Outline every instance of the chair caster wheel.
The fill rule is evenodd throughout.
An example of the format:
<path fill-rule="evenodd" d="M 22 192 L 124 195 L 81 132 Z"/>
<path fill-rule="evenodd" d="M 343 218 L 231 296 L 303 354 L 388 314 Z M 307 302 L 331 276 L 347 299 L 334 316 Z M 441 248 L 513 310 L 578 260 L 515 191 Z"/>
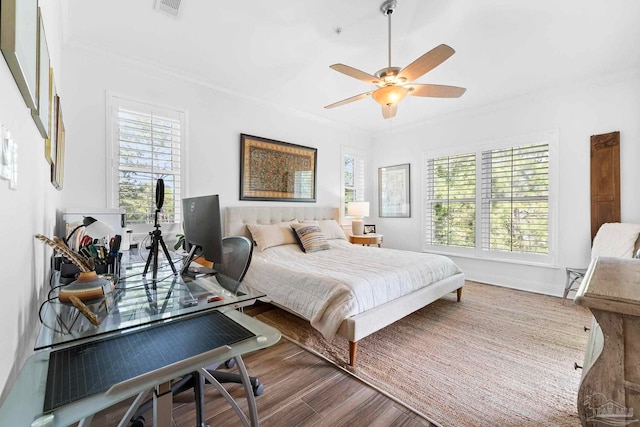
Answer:
<path fill-rule="evenodd" d="M 140 416 L 134 420 L 131 420 L 131 424 L 130 427 L 144 427 L 145 418 L 142 416 Z"/>
<path fill-rule="evenodd" d="M 225 363 L 225 367 L 228 369 L 233 368 L 235 365 L 236 364 L 235 359 L 231 358 L 233 359 L 228 359 Z"/>
<path fill-rule="evenodd" d="M 259 396 L 263 394 L 264 392 L 264 386 L 260 382 L 256 380 L 256 384 L 252 385 L 253 392 L 254 396 Z"/>

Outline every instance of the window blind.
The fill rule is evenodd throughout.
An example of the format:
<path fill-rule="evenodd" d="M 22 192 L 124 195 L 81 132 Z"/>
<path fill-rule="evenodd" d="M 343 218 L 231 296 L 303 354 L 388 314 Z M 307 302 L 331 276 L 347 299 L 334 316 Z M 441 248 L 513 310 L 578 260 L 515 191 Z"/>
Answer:
<path fill-rule="evenodd" d="M 164 204 L 159 216 L 159 222 L 170 223 L 181 221 L 181 173 L 182 113 L 177 111 L 166 112 L 145 104 L 131 106 L 119 103 L 115 109 L 114 133 L 117 168 L 117 184 L 114 189 L 119 207 L 125 210 L 128 223 L 154 223 L 155 211 L 155 191 L 156 183 L 159 178 L 163 179 L 165 188 Z"/>
<path fill-rule="evenodd" d="M 467 247 L 475 247 L 476 179 L 475 153 L 466 154 L 427 159 L 425 167 L 425 240 L 428 245 L 441 245 Z"/>
<path fill-rule="evenodd" d="M 549 250 L 549 149 L 547 142 L 503 149 L 483 151 L 482 156 L 482 209 L 481 220 L 482 250 L 489 250 L 541 254 L 547 254 Z"/>
<path fill-rule="evenodd" d="M 343 154 L 344 162 L 344 204 L 343 209 L 344 215 L 347 215 L 347 206 L 350 201 L 365 201 L 365 167 L 366 159 L 364 156 L 351 153 Z"/>

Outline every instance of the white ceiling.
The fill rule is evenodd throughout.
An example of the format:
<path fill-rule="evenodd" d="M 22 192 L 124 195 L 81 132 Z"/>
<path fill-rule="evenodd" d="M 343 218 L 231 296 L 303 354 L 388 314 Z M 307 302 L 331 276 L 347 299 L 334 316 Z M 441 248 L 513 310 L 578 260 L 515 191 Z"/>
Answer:
<path fill-rule="evenodd" d="M 392 19 L 392 65 L 403 67 L 442 42 L 457 50 L 451 58 L 415 82 L 465 86 L 468 90 L 460 99 L 443 99 L 408 97 L 400 104 L 396 118 L 384 121 L 378 104 L 372 99 L 365 99 L 330 110 L 323 106 L 369 90 L 372 86 L 331 70 L 329 64 L 343 63 L 370 73 L 387 66 L 387 18 L 378 10 L 383 0 L 281 0 L 272 3 L 262 0 L 211 1 L 201 0 L 182 0 L 180 17 L 175 19 L 154 9 L 155 0 L 67 0 L 66 41 L 152 63 L 227 91 L 289 108 L 337 122 L 375 131 L 398 127 L 461 110 L 475 108 L 525 94 L 601 77 L 640 69 L 640 0 L 400 0 Z"/>

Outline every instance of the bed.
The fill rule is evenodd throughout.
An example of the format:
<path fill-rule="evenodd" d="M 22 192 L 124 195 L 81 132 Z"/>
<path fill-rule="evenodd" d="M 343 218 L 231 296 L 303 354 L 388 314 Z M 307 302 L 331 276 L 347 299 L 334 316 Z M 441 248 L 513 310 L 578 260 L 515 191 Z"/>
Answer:
<path fill-rule="evenodd" d="M 355 365 L 358 341 L 455 290 L 460 301 L 465 276 L 450 259 L 444 256 L 383 248 L 359 246 L 348 243 L 337 221 L 339 214 L 338 208 L 326 207 L 226 207 L 224 219 L 224 235 L 244 235 L 258 243 L 250 267 L 243 281 L 243 286 L 265 293 L 268 301 L 309 321 L 329 341 L 337 334 L 349 340 L 349 365 Z M 302 252 L 300 239 L 295 240 L 291 225 L 299 222 L 317 226 L 324 250 Z"/>

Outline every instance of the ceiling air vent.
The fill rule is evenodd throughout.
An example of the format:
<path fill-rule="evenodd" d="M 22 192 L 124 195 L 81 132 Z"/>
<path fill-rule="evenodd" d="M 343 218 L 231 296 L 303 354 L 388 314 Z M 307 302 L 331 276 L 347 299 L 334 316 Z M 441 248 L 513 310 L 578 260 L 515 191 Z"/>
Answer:
<path fill-rule="evenodd" d="M 155 8 L 158 10 L 163 12 L 175 18 L 179 18 L 181 13 L 181 9 L 180 8 L 182 0 L 156 0 Z"/>

